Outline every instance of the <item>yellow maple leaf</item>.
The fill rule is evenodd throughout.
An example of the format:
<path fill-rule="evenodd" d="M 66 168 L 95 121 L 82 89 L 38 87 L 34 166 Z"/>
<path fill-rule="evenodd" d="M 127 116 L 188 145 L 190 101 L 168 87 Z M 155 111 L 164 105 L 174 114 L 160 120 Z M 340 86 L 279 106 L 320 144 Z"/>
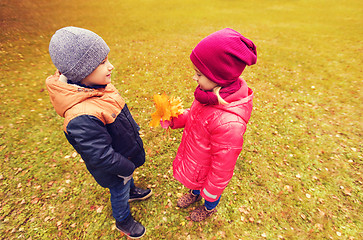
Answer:
<path fill-rule="evenodd" d="M 160 120 L 166 121 L 170 121 L 172 117 L 176 117 L 181 114 L 183 113 L 183 105 L 179 97 L 175 98 L 176 97 L 171 97 L 169 98 L 166 94 L 158 95 L 158 94 L 153 96 L 153 97 L 155 104 L 156 111 L 155 112 L 151 114 L 152 119 L 149 125 L 153 127 L 159 126 Z"/>
<path fill-rule="evenodd" d="M 182 114 L 183 114 L 184 110 L 182 102 L 179 97 L 175 97 L 171 96 L 169 101 L 170 105 L 171 118 L 172 117 L 176 117 Z"/>

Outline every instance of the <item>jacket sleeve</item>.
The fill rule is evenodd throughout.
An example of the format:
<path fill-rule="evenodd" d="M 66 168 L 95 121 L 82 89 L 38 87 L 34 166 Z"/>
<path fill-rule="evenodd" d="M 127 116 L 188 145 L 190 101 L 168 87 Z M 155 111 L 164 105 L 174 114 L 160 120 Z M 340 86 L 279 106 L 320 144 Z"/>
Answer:
<path fill-rule="evenodd" d="M 173 129 L 182 128 L 184 128 L 185 127 L 186 121 L 190 112 L 190 109 L 185 109 L 187 110 L 184 110 L 183 114 L 182 114 L 177 117 L 173 117 L 171 123 L 170 127 Z"/>
<path fill-rule="evenodd" d="M 246 125 L 242 123 L 237 121 L 233 121 L 220 125 L 212 131 L 211 136 L 211 168 L 208 174 L 207 179 L 203 188 L 201 192 L 202 196 L 208 201 L 212 202 L 217 200 L 233 176 L 233 172 L 235 167 L 236 161 L 242 149 L 243 143 L 243 135 L 246 129 Z"/>
<path fill-rule="evenodd" d="M 132 162 L 117 152 L 115 152 L 112 146 L 112 139 L 102 121 L 93 116 L 87 115 L 82 115 L 77 117 L 69 122 L 66 129 L 67 131 L 66 136 L 67 138 L 85 162 L 88 167 L 101 170 L 115 175 L 128 176 L 134 172 L 135 166 Z"/>

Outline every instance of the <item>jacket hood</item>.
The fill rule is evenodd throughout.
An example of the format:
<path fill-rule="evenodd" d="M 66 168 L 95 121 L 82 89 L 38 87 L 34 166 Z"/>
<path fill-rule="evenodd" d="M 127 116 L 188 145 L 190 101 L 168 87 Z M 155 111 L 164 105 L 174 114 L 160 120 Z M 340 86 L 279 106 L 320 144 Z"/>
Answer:
<path fill-rule="evenodd" d="M 248 88 L 248 94 L 245 98 L 243 93 L 243 89 L 241 86 L 240 90 L 239 90 L 226 98 L 224 99 L 230 104 L 226 105 L 214 105 L 216 108 L 221 109 L 227 112 L 230 112 L 240 117 L 241 117 L 247 124 L 249 120 L 251 115 L 253 103 L 253 93 L 252 89 Z M 243 79 L 241 84 L 246 84 Z"/>
<path fill-rule="evenodd" d="M 49 93 L 50 99 L 56 111 L 61 117 L 65 117 L 65 112 L 72 107 L 77 104 L 86 100 L 86 99 L 98 96 L 100 97 L 104 95 L 107 90 L 108 85 L 105 89 L 94 89 L 86 88 L 71 84 L 66 83 L 60 80 L 60 75 L 57 73 L 46 79 L 46 85 Z"/>

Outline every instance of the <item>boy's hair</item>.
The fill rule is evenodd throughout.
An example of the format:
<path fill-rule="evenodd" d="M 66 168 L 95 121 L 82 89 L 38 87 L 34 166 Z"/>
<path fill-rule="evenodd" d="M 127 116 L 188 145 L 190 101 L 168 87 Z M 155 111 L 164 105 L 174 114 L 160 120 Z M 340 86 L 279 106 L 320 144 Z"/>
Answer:
<path fill-rule="evenodd" d="M 86 29 L 75 27 L 65 27 L 56 31 L 50 40 L 49 49 L 50 56 L 54 65 L 70 82 L 75 83 L 79 82 L 92 73 L 107 56 L 110 50 L 105 41 L 95 33 Z"/>

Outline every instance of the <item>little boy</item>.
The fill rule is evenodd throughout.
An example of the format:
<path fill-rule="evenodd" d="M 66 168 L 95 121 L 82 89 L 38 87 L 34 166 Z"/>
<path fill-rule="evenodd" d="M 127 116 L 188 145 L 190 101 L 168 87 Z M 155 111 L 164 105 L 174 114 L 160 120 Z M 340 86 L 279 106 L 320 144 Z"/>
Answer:
<path fill-rule="evenodd" d="M 133 219 L 128 202 L 147 199 L 152 193 L 150 189 L 140 189 L 134 185 L 133 174 L 134 170 L 145 163 L 145 153 L 142 140 L 139 135 L 139 127 L 132 117 L 125 102 L 111 82 L 111 73 L 114 68 L 108 59 L 109 48 L 103 39 L 93 32 L 85 29 L 74 27 L 66 27 L 58 30 L 52 37 L 49 46 L 49 52 L 53 63 L 58 70 L 56 74 L 47 78 L 46 83 L 52 104 L 59 115 L 65 118 L 63 128 L 67 140 L 81 156 L 85 163 L 87 168 L 94 178 L 101 186 L 109 189 L 113 215 L 116 221 L 116 227 L 131 238 L 141 238 L 145 232 L 145 227 Z"/>

